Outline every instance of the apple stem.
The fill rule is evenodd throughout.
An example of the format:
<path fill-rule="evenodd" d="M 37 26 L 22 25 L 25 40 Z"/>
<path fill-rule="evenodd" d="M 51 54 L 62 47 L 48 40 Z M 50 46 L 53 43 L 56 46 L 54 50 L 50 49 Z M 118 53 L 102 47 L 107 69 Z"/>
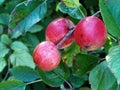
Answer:
<path fill-rule="evenodd" d="M 73 27 L 69 29 L 69 31 L 64 37 L 64 38 L 55 46 L 59 49 L 62 44 L 70 37 L 75 29 L 75 27 Z"/>
<path fill-rule="evenodd" d="M 98 11 L 94 14 L 91 16 L 97 16 L 100 12 L 100 10 Z"/>

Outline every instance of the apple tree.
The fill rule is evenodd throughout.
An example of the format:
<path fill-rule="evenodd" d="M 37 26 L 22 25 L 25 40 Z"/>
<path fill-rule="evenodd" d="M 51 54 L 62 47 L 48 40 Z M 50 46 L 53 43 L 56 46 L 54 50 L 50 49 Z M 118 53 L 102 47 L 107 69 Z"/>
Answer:
<path fill-rule="evenodd" d="M 120 90 L 120 0 L 0 0 L 0 90 Z"/>

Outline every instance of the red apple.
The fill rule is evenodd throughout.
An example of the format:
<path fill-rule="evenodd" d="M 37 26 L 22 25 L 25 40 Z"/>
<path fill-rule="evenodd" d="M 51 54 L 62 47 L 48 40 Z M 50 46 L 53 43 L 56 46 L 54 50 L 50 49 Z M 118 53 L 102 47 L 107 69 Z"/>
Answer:
<path fill-rule="evenodd" d="M 35 50 L 34 48 L 33 56 L 34 62 L 39 66 L 37 67 L 41 68 L 41 70 L 52 70 L 57 67 L 61 60 L 61 57 L 59 52 L 54 43 L 50 41 L 45 41 L 36 46 Z"/>
<path fill-rule="evenodd" d="M 74 36 L 75 40 L 80 47 L 88 51 L 96 50 L 97 49 L 104 45 L 104 44 L 106 41 L 107 33 L 105 25 L 100 19 L 94 16 L 89 16 L 84 18 L 77 24 L 77 25 L 74 32 Z"/>
<path fill-rule="evenodd" d="M 73 22 L 68 19 L 64 18 L 58 18 L 54 20 L 47 26 L 46 31 L 46 40 L 51 41 L 56 45 L 59 43 L 57 42 L 61 42 L 59 41 L 63 39 L 63 38 L 69 30 L 70 28 L 74 27 L 74 24 L 72 23 Z M 69 46 L 71 43 L 72 45 L 72 43 L 74 40 L 74 38 L 72 34 L 61 46 L 60 48 L 63 48 Z"/>

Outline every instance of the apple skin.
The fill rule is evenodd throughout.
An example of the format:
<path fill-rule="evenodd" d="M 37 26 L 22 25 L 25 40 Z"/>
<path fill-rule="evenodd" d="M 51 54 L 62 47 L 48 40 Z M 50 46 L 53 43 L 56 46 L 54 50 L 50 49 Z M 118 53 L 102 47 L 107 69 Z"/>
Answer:
<path fill-rule="evenodd" d="M 47 71 L 52 70 L 58 66 L 61 60 L 61 56 L 58 50 L 54 44 L 53 42 L 49 41 L 46 41 L 42 42 L 36 46 L 35 50 L 34 48 L 33 57 L 34 61 L 38 66 L 41 70 Z"/>
<path fill-rule="evenodd" d="M 76 25 L 76 27 L 74 32 L 74 36 L 75 40 L 80 47 L 88 51 L 92 51 L 97 49 L 103 46 L 106 41 L 107 37 L 107 33 L 105 25 L 100 19 L 94 16 L 89 16 L 84 18 Z"/>
<path fill-rule="evenodd" d="M 74 24 L 72 23 L 73 22 L 68 19 L 64 18 L 58 18 L 54 20 L 47 26 L 46 31 L 46 40 L 51 41 L 56 45 L 60 42 L 69 30 L 70 28 L 74 27 Z M 74 39 L 73 35 L 71 35 L 61 46 L 60 48 L 64 48 L 67 47 L 73 43 Z"/>

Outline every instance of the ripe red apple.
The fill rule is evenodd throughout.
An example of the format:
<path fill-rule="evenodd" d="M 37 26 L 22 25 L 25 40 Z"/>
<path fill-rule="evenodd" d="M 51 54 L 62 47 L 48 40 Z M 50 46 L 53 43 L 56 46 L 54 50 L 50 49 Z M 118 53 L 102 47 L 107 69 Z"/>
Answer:
<path fill-rule="evenodd" d="M 74 27 L 74 24 L 72 23 L 73 22 L 68 19 L 64 18 L 58 18 L 54 20 L 47 26 L 46 31 L 46 40 L 51 41 L 56 45 L 59 43 L 57 42 L 61 42 L 59 41 L 63 39 L 63 38 L 69 30 L 70 28 Z M 74 38 L 72 34 L 61 46 L 60 48 L 63 48 L 69 46 L 71 43 L 72 45 L 72 43 L 74 40 Z"/>
<path fill-rule="evenodd" d="M 57 67 L 61 60 L 61 57 L 59 52 L 54 43 L 50 41 L 43 41 L 45 42 L 41 42 L 39 45 L 38 44 L 34 50 L 33 55 L 34 62 L 38 65 L 39 68 L 41 68 L 41 70 L 52 70 Z"/>
<path fill-rule="evenodd" d="M 96 50 L 97 49 L 104 45 L 104 44 L 106 41 L 107 33 L 105 25 L 100 19 L 94 16 L 89 16 L 84 18 L 77 24 L 77 25 L 74 32 L 74 36 L 75 40 L 80 47 L 88 51 Z"/>

